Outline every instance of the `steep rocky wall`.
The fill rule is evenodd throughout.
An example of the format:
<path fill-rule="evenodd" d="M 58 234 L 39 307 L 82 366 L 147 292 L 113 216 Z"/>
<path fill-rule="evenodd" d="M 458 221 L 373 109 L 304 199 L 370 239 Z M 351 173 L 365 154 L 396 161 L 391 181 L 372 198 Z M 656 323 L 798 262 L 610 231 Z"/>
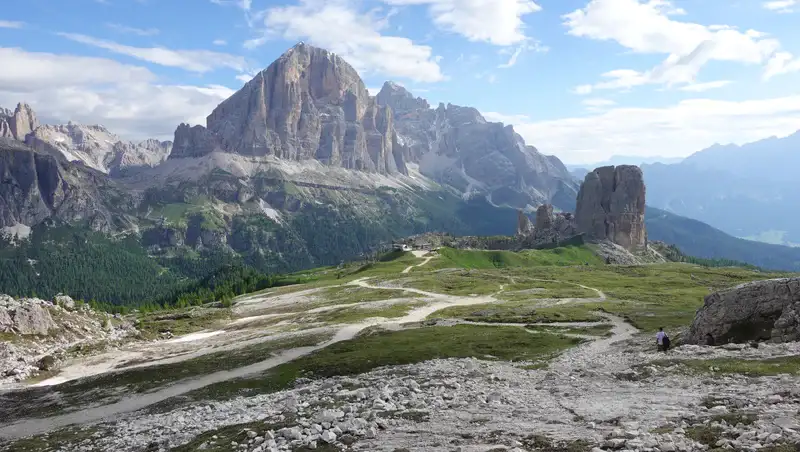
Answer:
<path fill-rule="evenodd" d="M 0 227 L 22 224 L 33 226 L 48 218 L 55 217 L 68 222 L 83 222 L 93 229 L 107 232 L 126 227 L 126 217 L 121 212 L 135 208 L 136 202 L 133 197 L 120 190 L 101 173 L 72 164 L 60 161 L 54 156 L 38 153 L 16 141 L 0 137 L 0 176 L 3 182 L 0 186 Z"/>
<path fill-rule="evenodd" d="M 395 134 L 392 110 L 377 103 L 370 95 L 355 69 L 333 53 L 301 43 L 289 50 L 232 96 L 221 103 L 207 118 L 207 127 L 182 125 L 176 130 L 172 158 L 197 157 L 216 151 L 256 156 L 270 155 L 289 160 L 316 159 L 328 165 L 379 173 L 407 173 L 404 160 L 404 151 Z"/>
<path fill-rule="evenodd" d="M 770 340 L 774 342 L 786 342 L 800 339 L 800 278 L 786 278 L 751 282 L 705 296 L 704 305 L 697 313 L 686 341 L 695 344 L 704 344 L 709 334 L 716 344 L 732 342 L 744 342 L 752 340 Z"/>
<path fill-rule="evenodd" d="M 595 240 L 609 240 L 627 249 L 637 248 L 646 246 L 646 233 L 644 220 L 645 208 L 645 187 L 641 170 L 638 166 L 622 165 L 616 167 L 612 166 L 600 167 L 587 174 L 578 194 L 575 218 L 578 231 L 586 234 L 588 238 Z"/>

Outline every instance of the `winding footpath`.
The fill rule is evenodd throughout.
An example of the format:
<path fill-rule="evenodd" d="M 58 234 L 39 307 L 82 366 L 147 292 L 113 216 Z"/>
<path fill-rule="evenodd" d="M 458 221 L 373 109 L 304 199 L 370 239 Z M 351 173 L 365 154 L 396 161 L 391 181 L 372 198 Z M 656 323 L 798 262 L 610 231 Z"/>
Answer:
<path fill-rule="evenodd" d="M 381 326 L 391 329 L 406 323 L 419 322 L 427 318 L 430 314 L 445 308 L 498 302 L 495 296 L 504 290 L 505 285 L 501 285 L 500 291 L 492 295 L 467 297 L 435 293 L 413 288 L 371 285 L 366 277 L 347 284 L 370 289 L 395 290 L 419 294 L 434 301 L 413 309 L 402 318 L 372 318 L 358 323 L 343 325 L 330 340 L 315 346 L 295 348 L 280 352 L 263 361 L 227 371 L 219 371 L 199 377 L 180 381 L 153 392 L 132 395 L 114 403 L 98 406 L 91 406 L 77 411 L 45 418 L 24 419 L 14 423 L 0 426 L 0 439 L 18 439 L 57 430 L 70 425 L 93 423 L 111 419 L 116 416 L 142 409 L 170 398 L 182 395 L 213 384 L 257 374 L 342 341 L 353 339 L 358 333 L 368 327 Z M 631 337 L 637 330 L 618 318 L 608 315 L 603 316 L 613 324 L 612 337 L 593 341 L 566 352 L 564 360 L 560 358 L 553 364 L 556 368 L 567 366 L 576 359 L 602 365 L 603 356 L 613 343 Z M 408 267 L 401 273 L 408 273 L 412 268 L 427 265 L 435 256 L 428 256 L 422 263 Z M 581 286 L 597 292 L 600 298 L 605 299 L 605 295 L 597 289 Z M 580 323 L 580 326 L 593 326 L 599 323 Z M 506 324 L 490 324 L 496 326 L 501 326 Z"/>

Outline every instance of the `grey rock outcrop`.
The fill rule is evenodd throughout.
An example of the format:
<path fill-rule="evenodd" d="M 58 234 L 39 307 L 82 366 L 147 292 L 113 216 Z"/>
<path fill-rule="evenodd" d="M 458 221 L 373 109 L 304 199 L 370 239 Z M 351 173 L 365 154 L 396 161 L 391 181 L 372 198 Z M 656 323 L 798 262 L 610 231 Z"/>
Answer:
<path fill-rule="evenodd" d="M 644 220 L 645 208 L 645 187 L 641 170 L 638 166 L 622 165 L 616 167 L 612 166 L 600 167 L 587 174 L 578 194 L 575 218 L 578 232 L 586 234 L 588 238 L 595 240 L 608 240 L 627 249 L 632 249 L 646 246 L 646 233 Z"/>
<path fill-rule="evenodd" d="M 535 225 L 528 224 L 527 231 L 523 233 L 518 226 L 518 235 L 523 236 L 523 247 L 535 247 L 541 245 L 558 243 L 578 235 L 575 225 L 574 217 L 571 213 L 565 212 L 554 213 L 554 209 L 552 205 L 548 204 L 543 204 L 537 208 Z M 517 223 L 522 224 L 522 218 Z M 524 216 L 521 211 L 520 215 Z"/>
<path fill-rule="evenodd" d="M 544 204 L 537 208 L 535 228 L 538 230 L 544 230 L 551 229 L 553 226 L 555 221 L 553 213 L 553 206 L 548 204 Z"/>
<path fill-rule="evenodd" d="M 211 153 L 219 149 L 215 142 L 213 137 L 205 127 L 199 125 L 191 126 L 182 122 L 175 131 L 171 158 L 192 157 L 200 157 Z"/>
<path fill-rule="evenodd" d="M 704 344 L 709 334 L 717 345 L 732 342 L 745 342 L 753 340 L 769 340 L 775 342 L 788 342 L 800 339 L 800 278 L 786 278 L 751 282 L 705 296 L 704 306 L 697 312 L 686 341 L 693 344 Z"/>
<path fill-rule="evenodd" d="M 433 110 L 424 99 L 416 98 L 403 87 L 393 82 L 386 82 L 376 97 L 378 104 L 390 107 L 395 111 L 395 125 L 399 140 L 406 148 L 406 161 L 419 163 L 420 171 L 427 176 L 456 188 L 466 195 L 481 194 L 489 196 L 493 203 L 521 208 L 546 203 L 555 203 L 564 210 L 572 210 L 578 185 L 558 158 L 541 154 L 535 147 L 527 145 L 511 126 L 487 121 L 476 108 L 441 104 Z"/>
<path fill-rule="evenodd" d="M 215 150 L 243 155 L 260 156 L 270 155 L 287 160 L 316 159 L 326 164 L 351 169 L 383 173 L 406 172 L 402 146 L 398 143 L 394 129 L 392 109 L 378 105 L 355 70 L 341 58 L 325 50 L 300 43 L 288 51 L 231 97 L 221 103 L 207 118 L 207 127 L 181 125 L 176 132 L 174 149 L 171 158 L 194 157 L 205 155 Z"/>
<path fill-rule="evenodd" d="M 52 330 L 58 328 L 45 305 L 46 302 L 34 299 L 30 301 L 23 299 L 19 301 L 4 295 L 0 295 L 0 332 L 5 333 L 12 333 L 24 335 L 46 335 Z"/>
<path fill-rule="evenodd" d="M 527 236 L 533 231 L 533 227 L 528 217 L 522 210 L 518 210 L 518 214 L 517 235 L 520 236 Z"/>
<path fill-rule="evenodd" d="M 27 135 L 39 126 L 38 120 L 32 108 L 27 104 L 23 103 L 19 103 L 13 113 L 11 110 L 0 108 L 0 137 L 7 138 L 11 138 L 20 141 L 24 141 Z"/>

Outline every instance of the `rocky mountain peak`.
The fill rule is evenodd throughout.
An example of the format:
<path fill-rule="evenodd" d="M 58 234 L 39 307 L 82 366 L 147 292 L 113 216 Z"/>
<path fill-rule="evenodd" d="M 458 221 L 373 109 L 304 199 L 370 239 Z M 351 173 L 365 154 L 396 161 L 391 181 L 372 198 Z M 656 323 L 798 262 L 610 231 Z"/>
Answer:
<path fill-rule="evenodd" d="M 354 68 L 338 56 L 326 50 L 300 43 L 290 49 L 228 99 L 224 101 L 207 117 L 207 128 L 193 128 L 183 125 L 176 131 L 173 158 L 201 156 L 216 151 L 255 156 L 273 155 L 280 158 L 295 160 L 315 159 L 329 165 L 380 173 L 405 172 L 402 147 L 396 140 L 391 109 L 377 104 L 369 95 L 365 85 Z"/>
<path fill-rule="evenodd" d="M 31 106 L 26 103 L 18 103 L 13 112 L 7 109 L 0 109 L 0 137 L 12 138 L 19 141 L 24 141 L 26 136 L 39 126 L 38 120 Z"/>
<path fill-rule="evenodd" d="M 391 107 L 395 113 L 400 114 L 418 110 L 427 110 L 431 107 L 426 100 L 422 98 L 416 97 L 403 86 L 391 81 L 386 81 L 382 87 L 376 98 L 379 105 Z"/>
<path fill-rule="evenodd" d="M 627 165 L 599 167 L 587 174 L 578 194 L 575 219 L 579 232 L 587 234 L 590 239 L 601 240 L 609 240 L 625 248 L 630 249 L 646 246 L 647 240 L 644 221 L 645 207 L 645 189 L 642 170 L 637 166 Z"/>

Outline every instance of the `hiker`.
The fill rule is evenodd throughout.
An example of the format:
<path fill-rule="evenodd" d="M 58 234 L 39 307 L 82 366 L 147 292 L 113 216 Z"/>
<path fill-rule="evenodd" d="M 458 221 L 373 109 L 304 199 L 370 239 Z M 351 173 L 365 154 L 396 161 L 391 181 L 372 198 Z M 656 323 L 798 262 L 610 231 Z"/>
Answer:
<path fill-rule="evenodd" d="M 669 338 L 665 332 L 663 331 L 663 327 L 660 327 L 658 333 L 656 334 L 657 350 L 666 352 L 669 347 Z"/>

